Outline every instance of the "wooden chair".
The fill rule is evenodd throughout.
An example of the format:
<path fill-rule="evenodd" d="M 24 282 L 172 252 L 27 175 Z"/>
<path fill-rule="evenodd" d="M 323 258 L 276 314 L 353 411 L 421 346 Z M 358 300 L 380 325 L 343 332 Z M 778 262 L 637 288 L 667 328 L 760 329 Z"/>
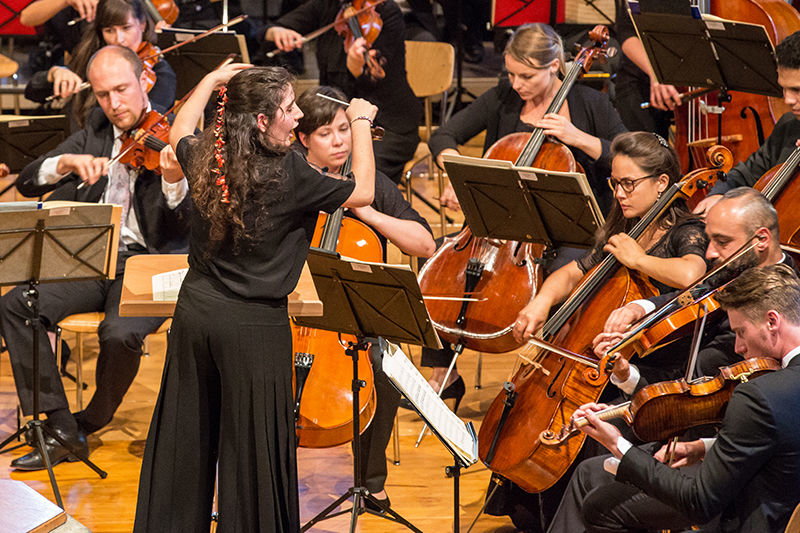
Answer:
<path fill-rule="evenodd" d="M 78 411 L 83 410 L 83 404 L 82 393 L 87 387 L 83 379 L 82 371 L 84 352 L 84 343 L 86 334 L 96 334 L 100 324 L 105 316 L 103 312 L 88 312 L 70 315 L 57 324 L 56 331 L 56 360 L 59 361 L 62 375 L 68 377 L 76 382 L 76 403 Z M 75 353 L 76 373 L 74 377 L 66 371 L 63 359 L 61 338 L 63 330 L 76 334 L 76 346 Z M 171 319 L 167 319 L 153 334 L 166 334 L 171 324 Z M 144 342 L 144 357 L 150 354 L 148 336 Z"/>
<path fill-rule="evenodd" d="M 785 533 L 800 533 L 800 503 L 795 509 L 791 516 L 789 521 L 786 526 Z"/>
<path fill-rule="evenodd" d="M 427 161 L 428 176 L 437 179 L 439 194 L 443 192 L 443 176 L 434 163 L 427 144 L 433 132 L 433 96 L 441 95 L 443 109 L 447 99 L 447 94 L 453 82 L 453 72 L 455 60 L 455 54 L 453 46 L 447 43 L 419 41 L 406 41 L 406 68 L 408 82 L 416 96 L 423 99 L 424 113 L 424 123 L 420 130 L 420 143 L 413 159 L 405 165 L 404 175 L 406 180 L 409 203 L 413 192 L 411 185 L 411 169 L 422 161 Z M 446 234 L 446 217 L 444 209 L 439 209 L 442 235 Z"/>

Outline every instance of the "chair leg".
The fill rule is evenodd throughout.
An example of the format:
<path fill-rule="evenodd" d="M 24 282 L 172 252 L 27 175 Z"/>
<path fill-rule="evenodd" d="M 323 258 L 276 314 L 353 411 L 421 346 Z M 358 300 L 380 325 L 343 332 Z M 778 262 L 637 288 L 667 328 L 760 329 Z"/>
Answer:
<path fill-rule="evenodd" d="M 482 387 L 481 383 L 482 369 L 482 352 L 477 352 L 477 358 L 476 371 L 475 382 L 474 389 L 481 389 Z"/>
<path fill-rule="evenodd" d="M 76 395 L 77 411 L 83 411 L 83 399 L 82 395 L 83 391 L 83 380 L 82 373 L 84 350 L 84 342 L 83 333 L 76 333 L 77 354 L 76 367 L 76 375 L 77 379 L 76 388 Z"/>

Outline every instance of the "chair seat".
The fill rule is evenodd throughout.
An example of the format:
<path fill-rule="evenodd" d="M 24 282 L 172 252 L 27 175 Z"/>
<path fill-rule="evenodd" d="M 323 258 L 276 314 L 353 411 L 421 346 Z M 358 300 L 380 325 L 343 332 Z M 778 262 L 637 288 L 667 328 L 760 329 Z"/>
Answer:
<path fill-rule="evenodd" d="M 59 325 L 63 330 L 78 333 L 95 333 L 105 317 L 104 312 L 87 312 L 70 315 L 61 321 Z M 162 333 L 167 331 L 171 323 L 171 320 L 165 320 L 155 333 Z"/>
<path fill-rule="evenodd" d="M 96 332 L 105 315 L 103 312 L 87 312 L 70 315 L 61 321 L 59 325 L 63 330 L 78 333 L 92 333 Z"/>

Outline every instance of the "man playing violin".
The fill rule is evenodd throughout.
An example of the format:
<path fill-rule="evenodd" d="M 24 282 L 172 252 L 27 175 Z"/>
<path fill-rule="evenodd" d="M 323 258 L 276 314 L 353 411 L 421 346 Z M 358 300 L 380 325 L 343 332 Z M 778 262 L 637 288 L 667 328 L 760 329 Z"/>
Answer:
<path fill-rule="evenodd" d="M 143 253 L 173 253 L 186 251 L 190 200 L 186 181 L 171 148 L 167 147 L 160 154 L 161 176 L 153 171 L 135 169 L 111 160 L 119 153 L 126 132 L 139 123 L 150 108 L 140 61 L 134 52 L 124 47 L 108 46 L 99 50 L 90 60 L 87 72 L 100 107 L 90 114 L 86 127 L 72 135 L 53 150 L 26 166 L 17 179 L 17 188 L 24 196 L 35 197 L 53 191 L 49 199 L 113 203 L 123 206 L 116 279 L 48 284 L 39 287 L 42 327 L 39 345 L 42 351 L 40 407 L 59 436 L 79 451 L 88 454 L 85 435 L 98 430 L 110 421 L 137 373 L 144 337 L 158 329 L 163 318 L 120 318 L 118 311 L 126 258 Z M 97 389 L 86 409 L 75 415 L 71 414 L 45 328 L 52 328 L 67 315 L 101 310 L 105 317 L 98 330 L 100 348 L 96 373 Z M 30 315 L 22 290 L 19 286 L 2 298 L 2 322 L 23 414 L 32 412 L 31 368 L 32 341 L 29 327 L 24 324 Z M 45 468 L 37 450 L 11 462 L 16 469 L 33 470 Z M 70 459 L 65 449 L 49 438 L 46 442 L 52 464 Z"/>
<path fill-rule="evenodd" d="M 720 263 L 731 256 L 752 238 L 756 239 L 755 247 L 727 270 L 725 277 L 712 280 L 715 285 L 720 285 L 748 268 L 779 263 L 794 267 L 794 261 L 781 250 L 778 238 L 779 233 L 777 213 L 774 208 L 762 194 L 751 188 L 742 187 L 728 191 L 706 214 L 705 232 L 709 240 L 705 258 L 713 264 Z M 672 300 L 679 293 L 671 292 L 645 300 L 636 300 L 616 310 L 608 317 L 603 332 L 595 338 L 595 353 L 601 356 L 624 336 L 625 332 L 648 313 Z M 701 374 L 715 374 L 717 367 L 729 365 L 741 359 L 734 349 L 734 335 L 725 319 L 715 323 L 708 323 L 698 356 L 698 367 Z M 620 357 L 615 364 L 611 381 L 625 393 L 630 394 L 647 384 L 648 380 L 642 377 L 640 369 Z M 670 358 L 679 350 L 688 351 L 688 343 L 680 342 L 657 351 L 641 361 L 647 368 L 646 375 L 660 379 L 670 379 L 678 377 L 659 371 L 657 361 Z"/>
<path fill-rule="evenodd" d="M 392 0 L 386 0 L 373 8 L 381 20 L 380 32 L 371 47 L 364 38 L 345 39 L 335 31 L 327 31 L 319 37 L 316 45 L 320 84 L 339 88 L 349 97 L 365 98 L 380 108 L 375 121 L 386 130 L 383 140 L 374 144 L 377 168 L 395 182 L 400 182 L 403 165 L 412 159 L 419 141 L 418 128 L 423 108 L 408 84 L 405 67 L 405 27 L 400 9 Z M 304 41 L 302 35 L 334 22 L 339 15 L 342 4 L 337 0 L 309 0 L 277 20 L 276 24 L 267 28 L 263 34 L 265 40 L 273 42 L 279 50 L 288 51 L 301 47 Z M 364 58 L 379 62 L 385 75 L 381 77 L 371 72 Z M 367 2 L 353 2 L 353 6 L 358 9 Z"/>
<path fill-rule="evenodd" d="M 777 264 L 748 269 L 719 292 L 717 298 L 727 315 L 735 335 L 736 351 L 744 357 L 769 357 L 780 361 L 782 369 L 737 386 L 729 403 L 716 439 L 680 443 L 675 450 L 671 467 L 663 463 L 667 451 L 663 447 L 654 457 L 624 439 L 616 427 L 598 418 L 595 413 L 607 406 L 592 403 L 581 406 L 572 417 L 586 417 L 591 424 L 580 428 L 612 452 L 614 458 L 600 457 L 584 462 L 574 474 L 550 531 L 620 531 L 685 528 L 693 524 L 706 523 L 719 516 L 719 523 L 715 530 L 751 532 L 783 532 L 794 508 L 800 501 L 800 430 L 794 422 L 800 397 L 800 318 L 800 280 L 792 269 L 785 265 Z M 599 467 L 604 462 L 607 472 Z"/>
<path fill-rule="evenodd" d="M 762 146 L 745 161 L 736 165 L 727 175 L 727 180 L 718 180 L 707 198 L 698 204 L 696 212 L 706 212 L 727 190 L 741 186 L 752 186 L 771 168 L 786 161 L 798 145 L 800 137 L 800 30 L 785 38 L 775 49 L 778 67 L 778 83 L 782 87 L 784 102 L 791 110 L 781 116 L 771 133 Z"/>

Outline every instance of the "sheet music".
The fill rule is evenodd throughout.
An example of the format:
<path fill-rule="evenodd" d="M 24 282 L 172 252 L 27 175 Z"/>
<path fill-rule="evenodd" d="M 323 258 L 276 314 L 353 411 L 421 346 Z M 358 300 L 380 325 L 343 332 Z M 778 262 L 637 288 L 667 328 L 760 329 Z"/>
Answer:
<path fill-rule="evenodd" d="M 182 284 L 184 278 L 188 272 L 188 268 L 185 268 L 153 275 L 152 280 L 153 301 L 176 301 L 178 297 L 178 293 Z"/>
<path fill-rule="evenodd" d="M 388 347 L 383 353 L 383 370 L 390 379 L 414 405 L 440 437 L 448 442 L 466 464 L 474 464 L 477 460 L 477 440 L 474 432 L 470 432 L 467 425 L 454 413 L 447 406 L 400 348 L 392 343 L 386 342 Z"/>

